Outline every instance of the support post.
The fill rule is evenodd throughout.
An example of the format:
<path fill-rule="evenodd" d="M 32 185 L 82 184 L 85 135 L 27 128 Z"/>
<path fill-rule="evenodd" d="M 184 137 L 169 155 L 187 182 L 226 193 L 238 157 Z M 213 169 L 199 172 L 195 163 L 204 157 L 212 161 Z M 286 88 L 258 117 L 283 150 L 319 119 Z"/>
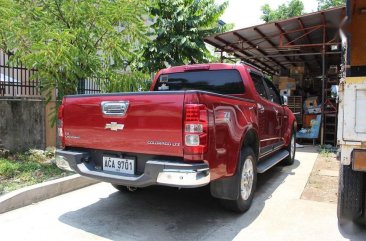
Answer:
<path fill-rule="evenodd" d="M 325 45 L 323 45 L 322 52 L 322 99 L 321 110 L 322 108 L 321 117 L 321 145 L 324 145 L 324 116 L 325 106 L 324 104 L 325 100 Z"/>
<path fill-rule="evenodd" d="M 223 63 L 224 61 L 223 51 L 221 49 L 220 56 L 220 62 Z"/>

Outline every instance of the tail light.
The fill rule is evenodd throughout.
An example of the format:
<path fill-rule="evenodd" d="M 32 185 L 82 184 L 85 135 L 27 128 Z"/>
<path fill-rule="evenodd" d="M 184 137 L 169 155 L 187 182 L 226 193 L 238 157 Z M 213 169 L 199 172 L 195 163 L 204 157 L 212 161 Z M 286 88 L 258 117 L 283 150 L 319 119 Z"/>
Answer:
<path fill-rule="evenodd" d="M 201 104 L 186 104 L 185 107 L 184 133 L 184 154 L 202 154 L 207 151 L 208 139 L 208 118 L 207 109 L 205 105 Z"/>
<path fill-rule="evenodd" d="M 58 130 L 58 135 L 61 140 L 62 147 L 66 146 L 65 145 L 65 140 L 63 128 L 63 118 L 64 106 L 62 103 L 58 110 L 58 119 L 59 123 Z"/>

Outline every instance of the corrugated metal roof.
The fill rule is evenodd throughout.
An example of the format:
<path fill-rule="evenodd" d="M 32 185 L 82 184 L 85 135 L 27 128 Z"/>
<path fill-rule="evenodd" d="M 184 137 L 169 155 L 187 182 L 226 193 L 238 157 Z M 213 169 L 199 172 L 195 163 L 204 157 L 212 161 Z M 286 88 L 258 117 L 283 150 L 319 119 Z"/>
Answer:
<path fill-rule="evenodd" d="M 340 50 L 340 42 L 338 34 L 338 28 L 345 15 L 345 7 L 338 7 L 322 11 L 316 12 L 297 17 L 279 21 L 275 21 L 259 25 L 206 37 L 205 42 L 215 47 L 219 50 L 229 53 L 268 72 L 273 74 L 277 72 L 282 68 L 287 68 L 304 64 L 312 71 L 320 72 L 321 68 L 321 54 L 323 45 L 326 46 L 327 59 L 328 63 L 339 63 L 339 54 L 337 57 L 330 49 L 330 45 L 338 45 Z"/>

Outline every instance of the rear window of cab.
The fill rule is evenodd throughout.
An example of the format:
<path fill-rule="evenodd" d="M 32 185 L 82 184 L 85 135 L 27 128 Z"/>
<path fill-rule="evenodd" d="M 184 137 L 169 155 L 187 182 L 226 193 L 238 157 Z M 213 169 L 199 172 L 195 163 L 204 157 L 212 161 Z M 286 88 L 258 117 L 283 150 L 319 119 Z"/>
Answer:
<path fill-rule="evenodd" d="M 209 71 L 197 71 L 174 73 L 167 74 L 163 74 L 159 76 L 154 88 L 154 91 L 168 91 L 191 90 L 199 90 L 212 92 L 222 94 L 244 94 L 244 84 L 240 74 L 237 70 L 211 70 Z"/>

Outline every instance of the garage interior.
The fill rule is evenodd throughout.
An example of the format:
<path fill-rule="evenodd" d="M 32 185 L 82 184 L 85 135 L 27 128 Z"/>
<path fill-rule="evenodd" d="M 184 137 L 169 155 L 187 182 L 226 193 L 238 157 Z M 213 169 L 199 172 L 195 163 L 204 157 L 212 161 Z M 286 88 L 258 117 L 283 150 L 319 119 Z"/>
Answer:
<path fill-rule="evenodd" d="M 337 118 L 338 108 L 337 91 L 339 82 L 343 75 L 344 66 L 342 66 L 342 43 L 339 28 L 346 14 L 346 7 L 338 7 L 284 20 L 271 22 L 255 26 L 214 35 L 204 38 L 205 42 L 215 47 L 215 51 L 220 53 L 221 62 L 234 62 L 241 61 L 252 65 L 260 69 L 271 78 L 282 94 L 288 97 L 288 106 L 295 114 L 298 125 L 298 142 L 305 143 L 309 142 L 332 145 L 334 148 L 337 144 Z"/>

